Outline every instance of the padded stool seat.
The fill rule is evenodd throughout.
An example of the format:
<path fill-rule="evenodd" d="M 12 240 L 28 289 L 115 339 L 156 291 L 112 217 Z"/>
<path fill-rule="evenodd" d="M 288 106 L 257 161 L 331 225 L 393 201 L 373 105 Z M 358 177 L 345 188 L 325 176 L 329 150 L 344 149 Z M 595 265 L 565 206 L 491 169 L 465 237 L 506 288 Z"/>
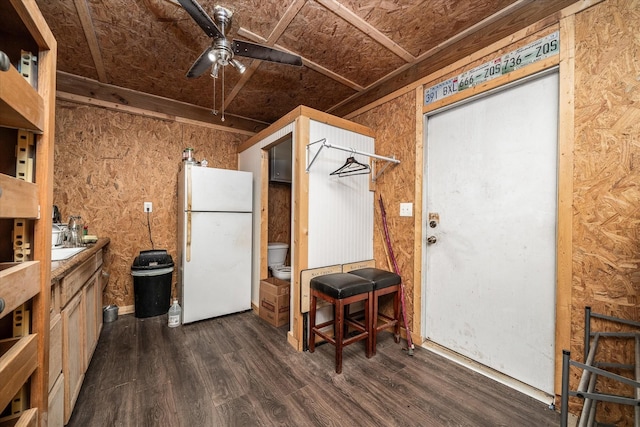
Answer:
<path fill-rule="evenodd" d="M 310 282 L 310 288 L 311 300 L 309 316 L 310 329 L 309 352 L 313 353 L 315 349 L 315 335 L 319 336 L 335 346 L 335 369 L 338 374 L 342 372 L 342 355 L 343 347 L 361 340 L 366 340 L 365 349 L 367 357 L 371 356 L 370 331 L 371 321 L 370 316 L 373 291 L 373 284 L 370 280 L 348 273 L 333 273 L 312 278 Z M 334 319 L 316 325 L 316 310 L 318 297 L 333 305 Z M 363 300 L 365 308 L 365 319 L 364 324 L 355 321 L 345 316 L 345 309 L 348 305 Z M 355 328 L 359 333 L 353 336 L 345 336 L 349 326 Z M 333 324 L 333 336 L 321 330 Z"/>
<path fill-rule="evenodd" d="M 378 332 L 390 328 L 394 328 L 394 339 L 396 343 L 400 343 L 400 306 L 401 278 L 397 273 L 375 268 L 365 268 L 351 271 L 349 273 L 369 280 L 373 282 L 373 292 L 371 308 L 371 322 L 370 355 L 376 355 L 377 335 Z M 393 293 L 393 317 L 378 312 L 378 300 L 380 296 L 386 295 Z"/>

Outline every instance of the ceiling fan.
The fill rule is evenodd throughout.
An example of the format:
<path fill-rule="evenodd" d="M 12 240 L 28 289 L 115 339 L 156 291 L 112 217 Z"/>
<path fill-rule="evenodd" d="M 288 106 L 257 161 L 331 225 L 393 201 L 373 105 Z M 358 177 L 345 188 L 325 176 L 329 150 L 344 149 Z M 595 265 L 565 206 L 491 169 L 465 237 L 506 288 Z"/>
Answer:
<path fill-rule="evenodd" d="M 244 57 L 298 66 L 302 66 L 302 61 L 299 56 L 258 44 L 240 40 L 227 40 L 226 33 L 231 24 L 233 12 L 221 6 L 214 6 L 214 21 L 195 0 L 177 0 L 182 6 L 211 39 L 211 44 L 196 60 L 187 73 L 187 77 L 194 78 L 199 76 L 210 67 L 212 67 L 212 76 L 217 78 L 220 68 L 230 64 L 242 74 L 247 68 L 233 56 L 237 55 Z"/>

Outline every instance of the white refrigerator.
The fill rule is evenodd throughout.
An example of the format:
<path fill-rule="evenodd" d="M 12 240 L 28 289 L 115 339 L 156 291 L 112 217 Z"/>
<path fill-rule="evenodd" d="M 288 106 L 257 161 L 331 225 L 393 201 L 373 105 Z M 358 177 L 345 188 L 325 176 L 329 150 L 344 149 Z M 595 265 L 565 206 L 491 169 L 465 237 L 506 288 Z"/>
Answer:
<path fill-rule="evenodd" d="M 182 308 L 183 324 L 251 309 L 252 253 L 252 173 L 248 172 L 202 167 L 190 164 L 183 164 L 178 177 L 178 290 Z"/>

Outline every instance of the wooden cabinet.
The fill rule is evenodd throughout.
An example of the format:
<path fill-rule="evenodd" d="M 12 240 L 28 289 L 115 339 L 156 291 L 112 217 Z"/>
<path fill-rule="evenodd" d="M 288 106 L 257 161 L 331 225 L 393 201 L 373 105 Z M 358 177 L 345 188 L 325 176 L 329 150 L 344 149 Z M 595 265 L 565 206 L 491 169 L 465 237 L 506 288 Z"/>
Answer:
<path fill-rule="evenodd" d="M 0 50 L 8 55 L 12 65 L 8 71 L 0 71 L 0 297 L 6 305 L 0 312 L 1 320 L 17 309 L 28 318 L 20 320 L 22 326 L 30 325 L 30 331 L 25 326 L 17 338 L 0 336 L 0 412 L 28 383 L 28 396 L 20 401 L 32 407 L 15 416 L 21 417 L 19 423 L 46 424 L 48 405 L 48 380 L 50 319 L 49 302 L 50 298 L 51 222 L 53 167 L 56 43 L 34 0 L 9 0 L 0 2 Z M 37 73 L 32 73 L 29 81 L 13 66 L 23 60 L 22 49 L 37 55 Z M 20 145 L 22 135 L 28 135 L 30 152 L 23 166 Z M 29 177 L 22 173 L 22 166 L 30 171 Z"/>
<path fill-rule="evenodd" d="M 64 424 L 68 423 L 80 391 L 85 374 L 98 341 L 102 323 L 102 249 L 71 271 L 56 285 L 60 287 L 62 328 L 62 376 L 64 380 L 63 417 Z"/>

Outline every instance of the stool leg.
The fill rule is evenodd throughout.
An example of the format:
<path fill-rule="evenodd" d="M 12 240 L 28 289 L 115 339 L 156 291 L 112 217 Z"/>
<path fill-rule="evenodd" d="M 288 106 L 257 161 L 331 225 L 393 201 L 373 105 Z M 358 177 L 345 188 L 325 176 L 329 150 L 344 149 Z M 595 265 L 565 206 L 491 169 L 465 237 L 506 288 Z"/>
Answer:
<path fill-rule="evenodd" d="M 350 315 L 350 304 L 346 304 L 344 307 L 344 318 L 343 316 L 344 322 L 343 333 L 343 337 L 348 337 L 349 331 L 349 325 L 347 321 Z"/>
<path fill-rule="evenodd" d="M 399 284 L 397 290 L 394 294 L 393 301 L 394 318 L 396 322 L 394 328 L 394 339 L 395 343 L 400 343 L 400 328 L 401 324 L 400 317 L 400 301 L 401 289 Z"/>
<path fill-rule="evenodd" d="M 368 297 L 365 303 L 365 323 L 367 330 L 367 337 L 365 342 L 366 350 L 366 357 L 369 358 L 375 354 L 373 346 L 375 342 L 376 331 L 374 325 L 375 320 L 374 320 L 377 316 L 374 314 L 377 313 L 373 310 L 374 298 L 374 292 L 372 291 L 368 293 Z"/>
<path fill-rule="evenodd" d="M 312 290 L 311 295 L 311 299 L 309 315 L 309 331 L 310 329 L 308 347 L 310 353 L 313 353 L 315 349 L 315 331 L 314 331 L 316 323 L 316 310 L 317 298 L 314 292 Z"/>
<path fill-rule="evenodd" d="M 335 357 L 336 369 L 336 373 L 339 374 L 342 372 L 342 361 L 343 341 L 344 343 L 343 334 L 344 312 L 344 304 L 342 300 L 338 300 L 335 305 L 335 309 L 334 328 L 335 333 L 334 337 L 336 350 Z"/>
<path fill-rule="evenodd" d="M 376 354 L 377 336 L 377 331 L 378 309 L 378 294 L 374 291 L 369 294 L 371 294 L 371 311 L 370 318 L 371 316 L 370 325 L 370 353 L 372 356 Z"/>

